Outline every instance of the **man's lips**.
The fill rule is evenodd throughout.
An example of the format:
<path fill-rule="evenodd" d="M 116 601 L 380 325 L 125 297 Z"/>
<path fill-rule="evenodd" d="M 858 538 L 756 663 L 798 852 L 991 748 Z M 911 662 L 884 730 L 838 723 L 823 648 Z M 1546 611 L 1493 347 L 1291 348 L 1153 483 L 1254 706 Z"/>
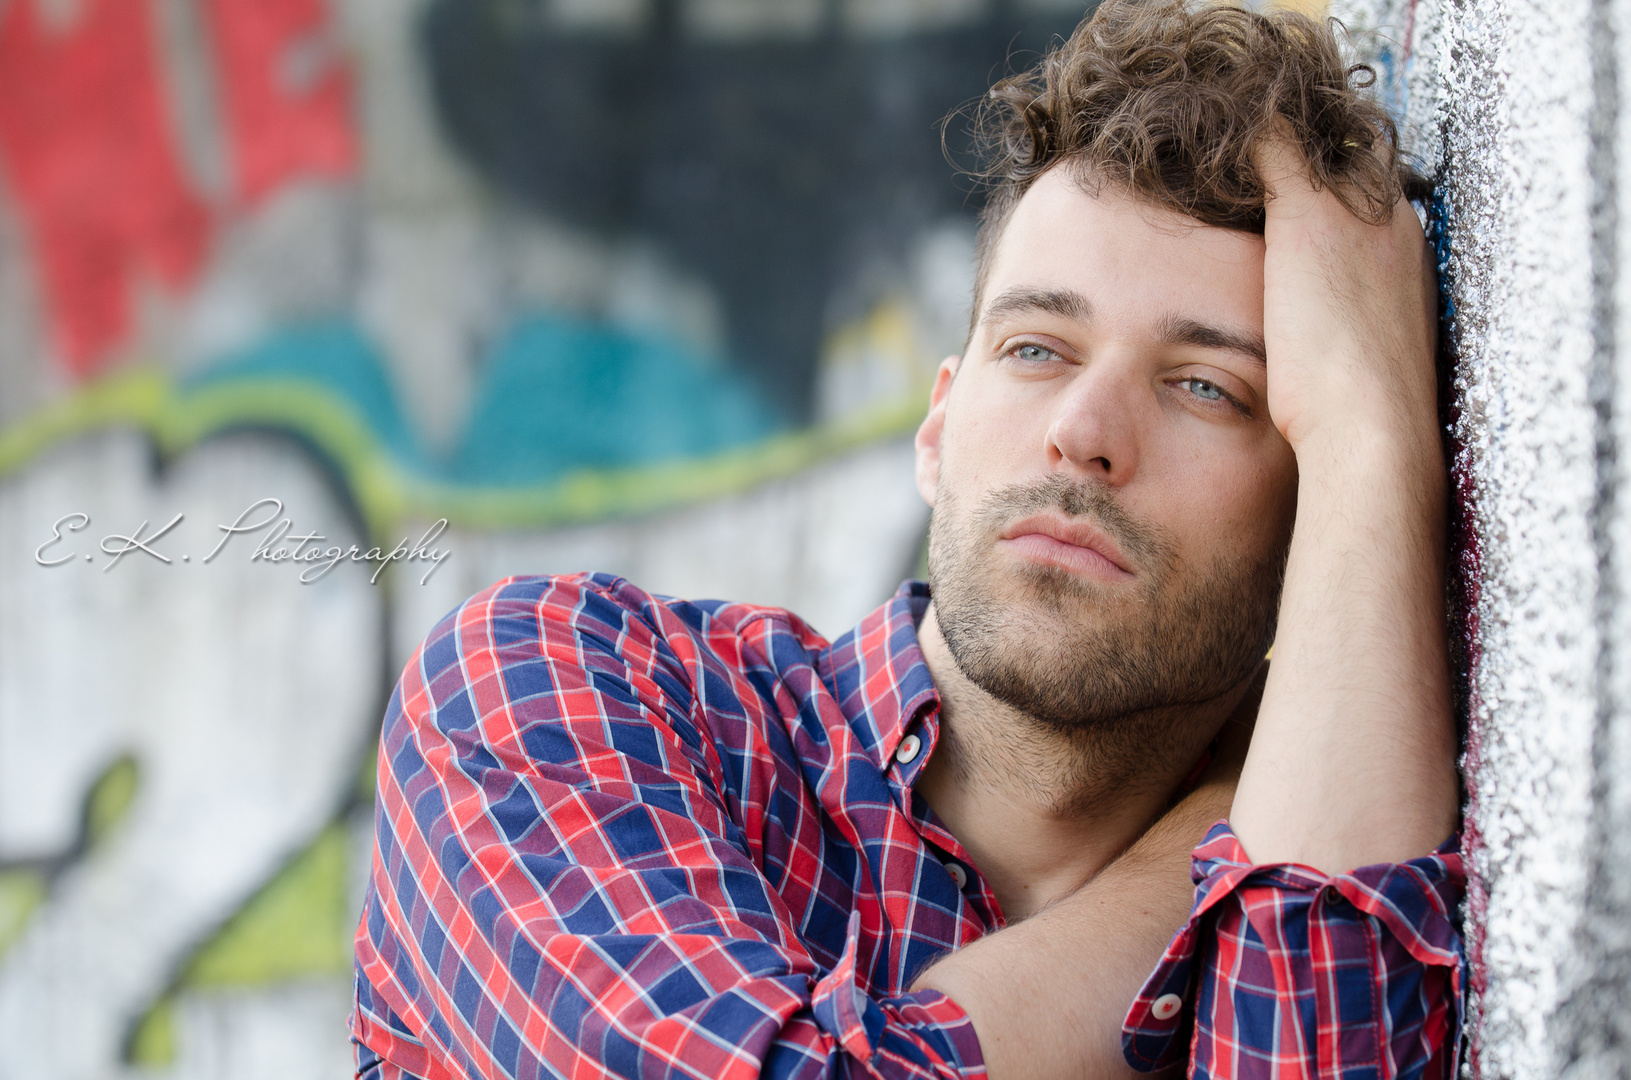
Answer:
<path fill-rule="evenodd" d="M 1000 534 L 999 543 L 1021 557 L 1052 564 L 1070 571 L 1108 579 L 1122 579 L 1134 576 L 1118 546 L 1101 530 L 1088 522 L 1072 521 L 1056 515 L 1043 514 L 1029 516 L 1011 524 Z"/>

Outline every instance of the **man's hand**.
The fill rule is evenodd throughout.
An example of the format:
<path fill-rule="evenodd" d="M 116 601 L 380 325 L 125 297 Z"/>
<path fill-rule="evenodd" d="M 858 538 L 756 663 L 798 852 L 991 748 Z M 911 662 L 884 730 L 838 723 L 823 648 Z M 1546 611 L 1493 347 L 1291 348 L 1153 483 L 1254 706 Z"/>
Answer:
<path fill-rule="evenodd" d="M 1299 464 L 1316 454 L 1345 454 L 1359 442 L 1389 441 L 1428 458 L 1435 475 L 1440 475 L 1435 373 L 1437 284 L 1430 252 L 1414 210 L 1401 200 L 1388 223 L 1376 227 L 1357 218 L 1330 192 L 1313 189 L 1298 149 L 1282 140 L 1261 145 L 1256 158 L 1268 191 L 1265 231 L 1265 335 L 1269 357 L 1268 402 L 1273 421 L 1298 454 Z"/>
<path fill-rule="evenodd" d="M 1303 862 L 1330 872 L 1424 855 L 1455 828 L 1457 795 L 1443 612 L 1445 478 L 1438 435 L 1434 362 L 1435 296 L 1427 250 L 1414 212 L 1401 201 L 1387 225 L 1359 221 L 1328 191 L 1314 191 L 1293 148 L 1278 142 L 1263 146 L 1258 160 L 1270 192 L 1265 233 L 1265 326 L 1270 414 L 1298 455 L 1298 508 L 1282 600 L 1274 663 L 1231 817 L 1236 834 L 1255 862 Z"/>

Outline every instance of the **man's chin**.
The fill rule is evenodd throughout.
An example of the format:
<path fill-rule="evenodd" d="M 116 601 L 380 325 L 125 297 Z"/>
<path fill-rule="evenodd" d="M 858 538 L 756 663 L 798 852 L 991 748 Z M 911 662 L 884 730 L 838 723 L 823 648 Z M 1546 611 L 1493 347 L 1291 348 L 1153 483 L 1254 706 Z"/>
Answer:
<path fill-rule="evenodd" d="M 1156 705 L 1161 689 L 1151 684 L 1152 663 L 1144 641 L 1150 628 L 1108 618 L 1102 607 L 1072 602 L 1061 608 L 1034 598 L 992 604 L 985 614 L 995 618 L 968 618 L 942 612 L 938 616 L 941 632 L 959 669 L 974 684 L 994 698 L 1053 728 L 1079 731 L 1100 728 L 1117 716 Z"/>
<path fill-rule="evenodd" d="M 985 693 L 1045 727 L 1059 732 L 1106 734 L 1128 730 L 1128 726 L 1157 704 L 1151 697 L 1150 688 L 1124 686 L 1104 677 L 1108 673 L 1095 665 L 1083 665 L 1082 654 L 1095 655 L 1091 645 L 1082 650 L 1041 649 L 1033 642 L 1018 642 L 1004 655 L 965 655 L 957 661 L 965 676 Z"/>

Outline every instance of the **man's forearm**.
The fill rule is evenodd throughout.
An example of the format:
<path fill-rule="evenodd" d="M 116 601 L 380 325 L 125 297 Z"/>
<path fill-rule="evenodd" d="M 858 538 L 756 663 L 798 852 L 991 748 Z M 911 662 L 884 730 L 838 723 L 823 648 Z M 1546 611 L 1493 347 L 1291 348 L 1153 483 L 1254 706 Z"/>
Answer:
<path fill-rule="evenodd" d="M 1436 445 L 1410 447 L 1386 440 L 1356 442 L 1340 458 L 1303 466 L 1296 531 L 1287 570 L 1276 649 L 1251 750 L 1230 819 L 1237 836 L 1255 862 L 1300 862 L 1331 873 L 1424 855 L 1452 833 L 1456 814 L 1456 786 L 1442 599 L 1443 489 Z"/>
<path fill-rule="evenodd" d="M 1174 933 L 1185 923 L 1193 894 L 1189 853 L 1210 824 L 1227 813 L 1234 786 L 1231 781 L 1215 781 L 1199 786 L 1127 851 L 1074 894 L 1026 920 L 979 941 L 939 962 L 920 977 L 914 989 L 938 989 L 970 1013 L 992 1080 L 1048 1080 L 1055 1077 L 1121 1078 L 1135 1075 L 1121 1054 L 1120 1028 L 1128 1008 Z"/>

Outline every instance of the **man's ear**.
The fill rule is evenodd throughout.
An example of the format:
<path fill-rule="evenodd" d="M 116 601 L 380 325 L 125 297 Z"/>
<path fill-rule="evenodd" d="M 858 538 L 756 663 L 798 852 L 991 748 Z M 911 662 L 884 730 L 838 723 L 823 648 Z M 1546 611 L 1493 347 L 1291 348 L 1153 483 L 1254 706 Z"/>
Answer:
<path fill-rule="evenodd" d="M 931 392 L 929 409 L 915 436 L 916 461 L 916 481 L 920 493 L 930 507 L 934 506 L 939 475 L 946 406 L 951 386 L 961 361 L 959 356 L 951 356 L 941 362 Z"/>

